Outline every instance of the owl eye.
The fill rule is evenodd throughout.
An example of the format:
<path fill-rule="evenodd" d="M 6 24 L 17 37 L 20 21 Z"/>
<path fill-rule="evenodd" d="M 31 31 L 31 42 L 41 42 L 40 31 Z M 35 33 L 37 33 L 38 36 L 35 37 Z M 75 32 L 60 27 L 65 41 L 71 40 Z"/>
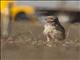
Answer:
<path fill-rule="evenodd" d="M 54 20 L 58 20 L 58 17 L 55 17 Z"/>
<path fill-rule="evenodd" d="M 49 18 L 52 20 L 53 20 L 53 18 Z"/>

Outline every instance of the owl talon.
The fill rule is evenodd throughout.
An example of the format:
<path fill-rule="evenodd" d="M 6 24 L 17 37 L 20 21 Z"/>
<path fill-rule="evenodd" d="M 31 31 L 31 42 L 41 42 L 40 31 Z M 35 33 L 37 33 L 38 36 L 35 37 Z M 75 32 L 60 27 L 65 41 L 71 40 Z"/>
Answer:
<path fill-rule="evenodd" d="M 48 43 L 50 40 L 47 40 Z"/>
<path fill-rule="evenodd" d="M 52 47 L 52 45 L 48 44 L 47 45 L 48 47 Z"/>

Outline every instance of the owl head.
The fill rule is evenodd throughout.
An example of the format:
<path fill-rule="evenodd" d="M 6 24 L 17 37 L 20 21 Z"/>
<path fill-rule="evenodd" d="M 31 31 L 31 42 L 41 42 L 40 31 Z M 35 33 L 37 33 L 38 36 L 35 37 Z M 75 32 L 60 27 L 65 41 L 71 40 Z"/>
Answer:
<path fill-rule="evenodd" d="M 58 18 L 55 16 L 47 16 L 45 19 L 47 23 L 54 23 L 58 21 Z"/>

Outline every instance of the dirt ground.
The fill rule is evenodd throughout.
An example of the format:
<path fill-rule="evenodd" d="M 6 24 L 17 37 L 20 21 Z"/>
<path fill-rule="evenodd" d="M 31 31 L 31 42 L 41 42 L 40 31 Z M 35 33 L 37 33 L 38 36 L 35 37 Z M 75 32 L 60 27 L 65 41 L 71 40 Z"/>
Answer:
<path fill-rule="evenodd" d="M 54 42 L 51 47 L 48 47 L 46 42 L 46 38 L 44 37 L 43 32 L 42 34 L 43 29 L 42 25 L 38 24 L 32 24 L 24 22 L 15 22 L 12 26 L 12 32 L 9 37 L 5 38 L 2 37 L 1 40 L 1 60 L 80 60 L 80 23 L 72 24 L 66 23 L 68 24 L 63 24 L 64 27 L 66 31 L 66 39 L 63 41 Z"/>

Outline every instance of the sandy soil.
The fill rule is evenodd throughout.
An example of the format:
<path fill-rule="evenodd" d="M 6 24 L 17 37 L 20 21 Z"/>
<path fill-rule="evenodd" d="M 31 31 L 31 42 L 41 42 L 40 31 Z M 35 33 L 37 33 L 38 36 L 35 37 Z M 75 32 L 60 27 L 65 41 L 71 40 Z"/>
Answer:
<path fill-rule="evenodd" d="M 79 23 L 75 24 L 63 24 L 64 27 L 66 31 L 66 36 L 67 36 L 65 40 L 63 41 L 54 42 L 51 47 L 48 47 L 46 42 L 46 38 L 44 37 L 42 33 L 43 29 L 43 27 L 39 24 L 33 25 L 35 24 L 29 24 L 25 22 L 16 22 L 11 26 L 13 26 L 12 31 L 12 32 L 9 37 L 5 38 L 2 37 L 1 42 L 1 60 L 80 60 L 80 25 Z"/>

